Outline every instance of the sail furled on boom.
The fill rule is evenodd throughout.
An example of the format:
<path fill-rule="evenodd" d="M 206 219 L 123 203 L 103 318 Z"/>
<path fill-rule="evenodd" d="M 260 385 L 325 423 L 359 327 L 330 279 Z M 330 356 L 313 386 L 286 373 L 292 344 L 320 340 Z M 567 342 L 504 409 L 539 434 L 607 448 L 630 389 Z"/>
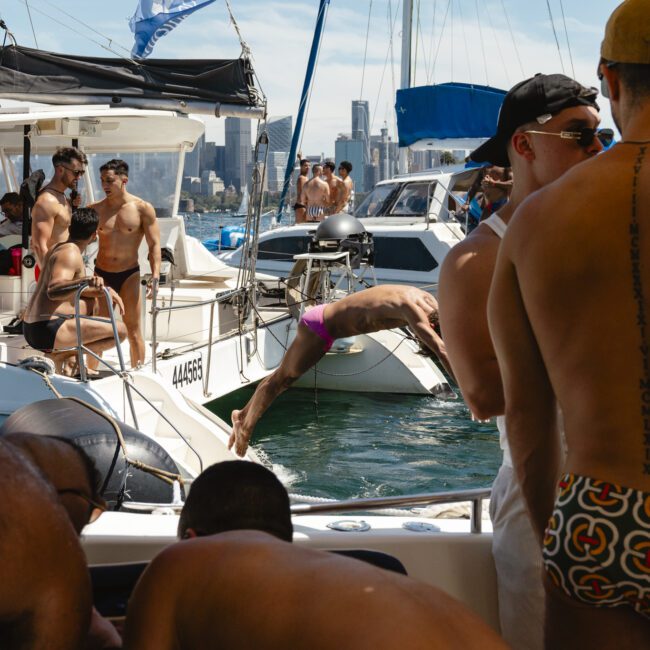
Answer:
<path fill-rule="evenodd" d="M 134 45 L 130 54 L 135 58 L 142 59 L 150 55 L 158 39 L 167 34 L 192 13 L 214 2 L 214 0 L 140 0 L 135 12 L 129 23 L 130 28 L 134 35 Z"/>
<path fill-rule="evenodd" d="M 495 133 L 498 116 L 506 91 L 482 85 L 450 82 L 436 85 L 408 88 L 397 91 L 396 104 L 397 123 L 400 147 L 412 146 L 421 141 L 465 141 L 492 137 Z"/>
<path fill-rule="evenodd" d="M 54 53 L 13 45 L 0 48 L 0 97 L 28 101 L 41 101 L 54 104 L 87 103 L 103 103 L 128 107 L 134 102 L 141 102 L 140 107 L 159 108 L 165 102 L 176 102 L 178 106 L 206 104 L 212 106 L 223 104 L 248 110 L 262 106 L 265 102 L 254 85 L 254 73 L 249 58 L 229 60 L 199 60 L 151 59 L 143 61 L 115 58 L 89 57 Z"/>

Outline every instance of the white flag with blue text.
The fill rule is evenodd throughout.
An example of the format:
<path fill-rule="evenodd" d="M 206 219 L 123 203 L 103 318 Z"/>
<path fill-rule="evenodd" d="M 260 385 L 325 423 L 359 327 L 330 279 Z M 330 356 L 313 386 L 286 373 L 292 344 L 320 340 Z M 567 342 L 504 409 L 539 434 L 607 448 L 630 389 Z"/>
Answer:
<path fill-rule="evenodd" d="M 194 11 L 214 2 L 216 0 L 140 0 L 134 16 L 130 19 L 129 24 L 136 39 L 131 53 L 134 58 L 145 58 L 150 55 L 157 40 L 168 33 Z"/>

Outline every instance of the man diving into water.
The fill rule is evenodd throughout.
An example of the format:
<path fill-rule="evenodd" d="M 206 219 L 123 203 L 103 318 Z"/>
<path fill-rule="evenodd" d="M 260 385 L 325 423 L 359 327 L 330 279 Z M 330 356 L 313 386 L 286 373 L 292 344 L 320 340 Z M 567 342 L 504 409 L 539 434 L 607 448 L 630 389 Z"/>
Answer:
<path fill-rule="evenodd" d="M 380 285 L 349 295 L 339 301 L 314 307 L 305 313 L 299 323 L 296 337 L 288 349 L 279 367 L 269 376 L 260 382 L 253 396 L 243 409 L 232 411 L 233 431 L 229 441 L 229 448 L 235 447 L 237 454 L 243 456 L 247 448 L 256 423 L 277 397 L 323 357 L 329 350 L 336 339 L 344 337 L 375 332 L 382 330 L 409 326 L 419 340 L 435 353 L 452 377 L 443 342 L 434 329 L 438 313 L 437 301 L 430 294 L 414 287 L 398 285 Z"/>
<path fill-rule="evenodd" d="M 124 302 L 124 323 L 127 329 L 132 367 L 141 366 L 145 359 L 145 346 L 141 328 L 140 268 L 138 261 L 138 250 L 144 237 L 149 248 L 149 259 L 152 275 L 152 284 L 158 282 L 161 262 L 160 233 L 154 209 L 151 204 L 127 192 L 128 174 L 128 165 L 124 160 L 112 159 L 100 167 L 101 184 L 106 198 L 92 206 L 99 215 L 99 249 L 96 261 L 95 274 L 103 279 L 106 285 L 114 289 Z"/>

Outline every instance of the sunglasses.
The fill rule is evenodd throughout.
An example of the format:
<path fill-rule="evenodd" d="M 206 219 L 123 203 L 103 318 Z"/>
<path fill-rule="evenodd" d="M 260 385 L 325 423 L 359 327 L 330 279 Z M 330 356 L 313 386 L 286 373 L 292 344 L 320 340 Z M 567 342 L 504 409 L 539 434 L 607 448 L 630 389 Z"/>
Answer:
<path fill-rule="evenodd" d="M 603 97 L 609 98 L 609 89 L 606 78 L 601 71 L 599 66 L 597 74 L 601 86 L 600 90 Z M 604 61 L 600 62 L 608 68 L 613 68 L 618 64 L 615 62 Z"/>
<path fill-rule="evenodd" d="M 89 524 L 95 522 L 101 515 L 101 514 L 107 510 L 107 505 L 104 503 L 100 503 L 89 497 L 81 491 L 73 488 L 57 490 L 58 495 L 70 494 L 74 495 L 85 501 L 92 508 L 88 522 Z"/>
<path fill-rule="evenodd" d="M 81 177 L 85 174 L 85 170 L 75 170 L 62 164 L 60 166 L 62 167 L 71 173 L 77 178 Z"/>
<path fill-rule="evenodd" d="M 565 139 L 570 139 L 575 140 L 580 147 L 585 148 L 592 146 L 594 138 L 598 138 L 603 147 L 607 147 L 611 145 L 614 137 L 614 133 L 612 129 L 598 129 L 585 127 L 575 131 L 548 132 L 532 130 L 525 131 L 525 133 L 556 136 Z"/>

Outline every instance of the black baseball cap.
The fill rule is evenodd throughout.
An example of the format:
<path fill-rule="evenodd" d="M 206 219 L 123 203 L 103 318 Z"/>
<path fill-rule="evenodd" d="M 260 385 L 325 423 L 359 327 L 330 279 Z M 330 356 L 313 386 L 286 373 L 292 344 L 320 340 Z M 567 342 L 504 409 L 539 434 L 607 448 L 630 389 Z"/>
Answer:
<path fill-rule="evenodd" d="M 480 162 L 488 162 L 497 166 L 510 166 L 507 148 L 511 137 L 520 126 L 533 121 L 544 124 L 554 115 L 567 108 L 583 105 L 590 106 L 600 110 L 596 100 L 598 92 L 596 88 L 583 86 L 576 81 L 562 74 L 538 74 L 517 84 L 506 94 L 499 113 L 496 134 L 470 154 L 471 161 Z"/>

